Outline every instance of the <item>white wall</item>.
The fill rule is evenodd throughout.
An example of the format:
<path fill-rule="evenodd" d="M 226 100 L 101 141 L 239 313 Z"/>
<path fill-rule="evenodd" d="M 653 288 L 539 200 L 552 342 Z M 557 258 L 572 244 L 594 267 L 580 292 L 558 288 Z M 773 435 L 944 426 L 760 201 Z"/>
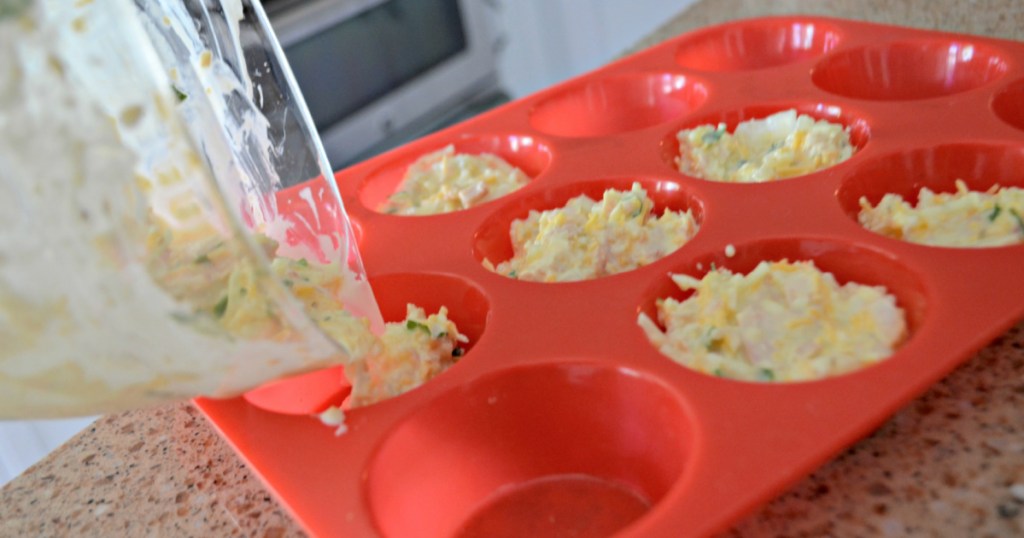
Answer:
<path fill-rule="evenodd" d="M 97 416 L 71 419 L 36 421 L 0 421 L 0 486 L 8 482 L 48 453 L 62 444 L 68 439 L 93 422 Z"/>
<path fill-rule="evenodd" d="M 513 98 L 520 97 L 600 66 L 616 57 L 640 39 L 691 5 L 696 0 L 490 0 L 496 7 L 506 42 L 500 57 L 499 69 L 503 85 Z"/>

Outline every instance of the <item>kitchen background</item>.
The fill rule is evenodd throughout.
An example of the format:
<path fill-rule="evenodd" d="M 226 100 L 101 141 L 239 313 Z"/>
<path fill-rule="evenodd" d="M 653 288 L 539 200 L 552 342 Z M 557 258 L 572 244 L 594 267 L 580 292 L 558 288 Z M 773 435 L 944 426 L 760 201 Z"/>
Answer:
<path fill-rule="evenodd" d="M 378 29 L 386 27 L 401 32 L 402 25 L 415 26 L 423 20 L 406 15 L 425 5 L 393 0 L 263 0 L 312 109 L 336 169 L 436 129 L 458 121 L 506 101 L 513 100 L 606 63 L 696 0 L 443 0 L 433 2 L 440 10 L 463 15 L 445 35 L 434 35 L 428 39 L 454 42 L 448 49 L 438 44 L 438 55 L 411 66 L 408 77 L 401 76 L 363 96 L 345 100 L 344 106 L 331 101 L 331 94 L 316 91 L 327 84 L 335 91 L 346 86 L 343 77 L 334 85 L 329 85 L 331 73 L 321 67 L 337 61 L 371 79 L 346 51 L 329 50 L 329 43 L 342 43 L 377 24 L 372 35 L 385 35 Z M 0 421 L 0 485 L 4 484 L 95 420 L 94 416 L 74 419 L 41 421 Z M 360 143 L 367 139 L 366 132 L 378 133 L 373 143 L 352 152 L 349 133 L 356 133 Z M 472 66 L 455 64 L 470 52 L 476 56 Z M 300 61 L 309 61 L 318 69 L 301 70 Z M 465 41 L 457 42 L 448 38 L 461 32 Z M 480 78 L 480 83 L 462 84 L 472 78 Z"/>

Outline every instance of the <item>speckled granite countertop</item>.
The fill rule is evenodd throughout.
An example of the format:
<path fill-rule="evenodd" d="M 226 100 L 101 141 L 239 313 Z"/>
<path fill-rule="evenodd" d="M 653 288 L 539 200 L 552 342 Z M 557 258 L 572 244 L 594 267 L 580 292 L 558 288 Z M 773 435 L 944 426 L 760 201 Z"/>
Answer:
<path fill-rule="evenodd" d="M 1024 536 L 1024 326 L 1022 322 L 897 414 L 876 431 L 729 531 L 728 536 Z M 302 536 L 302 532 L 191 405 L 183 404 L 104 417 L 0 490 L 0 536 Z M 1024 40 L 1024 4 L 1016 1 L 846 0 L 702 0 L 641 42 L 639 48 L 699 27 L 733 19 L 763 15 L 801 12 Z"/>
<path fill-rule="evenodd" d="M 1024 40 L 1024 4 L 1016 0 L 701 0 L 636 44 L 630 53 L 695 29 L 736 19 L 797 13 L 826 16 L 961 33 L 973 34 L 1005 39 Z"/>

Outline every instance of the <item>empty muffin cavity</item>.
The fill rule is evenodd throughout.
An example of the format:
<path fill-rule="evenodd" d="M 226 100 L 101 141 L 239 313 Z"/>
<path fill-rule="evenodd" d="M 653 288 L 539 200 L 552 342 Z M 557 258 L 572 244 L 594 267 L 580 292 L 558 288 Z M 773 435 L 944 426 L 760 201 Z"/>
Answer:
<path fill-rule="evenodd" d="M 1024 78 L 1014 82 L 994 95 L 991 104 L 993 112 L 1003 121 L 1015 128 L 1020 130 L 1024 130 Z"/>
<path fill-rule="evenodd" d="M 669 73 L 621 74 L 587 81 L 572 85 L 539 102 L 530 115 L 530 124 L 543 133 L 568 137 L 593 137 L 637 130 L 679 117 L 699 107 L 707 97 L 707 90 L 704 85 L 684 75 Z"/>
<path fill-rule="evenodd" d="M 818 57 L 836 47 L 840 42 L 841 31 L 833 25 L 823 21 L 806 20 L 788 18 L 740 22 L 716 27 L 685 40 L 678 46 L 676 60 L 681 67 L 713 72 L 742 71 L 777 67 Z"/>
<path fill-rule="evenodd" d="M 874 45 L 836 53 L 825 58 L 813 69 L 812 78 L 814 84 L 828 92 L 847 97 L 870 100 L 906 100 L 934 98 L 963 92 L 983 86 L 1003 76 L 1007 69 L 1007 63 L 998 51 L 989 46 L 965 40 L 923 39 L 880 45 Z"/>
<path fill-rule="evenodd" d="M 493 536 L 496 528 L 511 536 L 610 536 L 644 515 L 666 495 L 688 464 L 694 437 L 687 414 L 677 396 L 661 384 L 634 371 L 584 362 L 561 362 L 508 369 L 482 378 L 423 404 L 386 436 L 366 470 L 366 498 L 379 533 L 389 537 Z M 444 503 L 428 503 L 423 499 L 445 499 Z"/>

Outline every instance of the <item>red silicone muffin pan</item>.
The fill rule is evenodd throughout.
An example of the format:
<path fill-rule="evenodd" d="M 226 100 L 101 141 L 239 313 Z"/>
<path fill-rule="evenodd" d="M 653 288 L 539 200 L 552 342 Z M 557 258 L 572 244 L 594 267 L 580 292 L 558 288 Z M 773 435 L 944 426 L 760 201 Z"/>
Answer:
<path fill-rule="evenodd" d="M 864 435 L 1024 315 L 1023 246 L 982 249 L 928 247 L 886 238 L 861 228 L 855 219 L 861 195 L 874 202 L 890 191 L 914 200 L 921 186 L 951 192 L 958 177 L 975 189 L 1024 184 L 1024 43 L 815 17 L 796 16 L 737 21 L 687 34 L 337 173 L 336 178 L 358 236 L 363 259 L 386 320 L 401 320 L 407 300 L 433 310 L 443 304 L 472 342 L 461 362 L 423 386 L 391 400 L 348 412 L 348 432 L 340 436 L 306 413 L 340 401 L 346 395 L 337 368 L 278 383 L 244 398 L 196 403 L 306 530 L 316 536 L 448 537 L 462 536 L 704 536 L 724 529 Z M 687 369 L 656 352 L 636 323 L 639 312 L 653 314 L 656 297 L 683 296 L 668 278 L 675 271 L 700 276 L 713 264 L 746 273 L 761 260 L 813 260 L 840 280 L 887 286 L 907 314 L 910 336 L 891 358 L 851 374 L 802 383 L 752 383 L 712 377 Z M 641 181 L 659 209 L 693 209 L 701 228 L 689 243 L 656 263 L 610 277 L 574 283 L 526 283 L 487 271 L 481 260 L 502 261 L 510 256 L 509 224 L 532 209 L 553 208 L 582 193 L 597 197 L 608 187 L 624 188 Z M 851 160 L 799 178 L 761 184 L 721 184 L 683 175 L 673 167 L 676 131 L 704 123 L 736 123 L 791 108 L 848 126 L 858 150 Z M 525 171 L 533 181 L 512 195 L 468 210 L 430 217 L 400 217 L 376 212 L 413 159 L 451 144 L 460 152 L 494 152 Z"/>

